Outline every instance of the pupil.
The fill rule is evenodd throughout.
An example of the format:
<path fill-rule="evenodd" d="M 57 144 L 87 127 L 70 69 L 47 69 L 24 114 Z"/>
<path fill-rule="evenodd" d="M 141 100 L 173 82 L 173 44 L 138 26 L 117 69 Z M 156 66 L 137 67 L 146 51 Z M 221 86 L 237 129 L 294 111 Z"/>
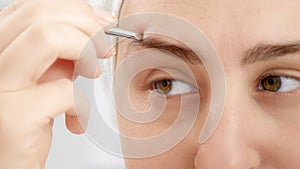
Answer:
<path fill-rule="evenodd" d="M 274 85 L 275 82 L 274 79 L 269 79 L 268 82 L 270 85 Z"/>
<path fill-rule="evenodd" d="M 167 87 L 168 85 L 168 83 L 165 79 L 164 81 L 163 79 L 162 84 L 163 87 Z"/>

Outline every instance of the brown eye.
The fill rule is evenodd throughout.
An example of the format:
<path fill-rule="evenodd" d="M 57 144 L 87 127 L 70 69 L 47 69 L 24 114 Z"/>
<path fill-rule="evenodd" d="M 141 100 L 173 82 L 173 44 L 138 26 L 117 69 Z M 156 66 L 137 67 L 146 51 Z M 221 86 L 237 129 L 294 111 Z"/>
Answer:
<path fill-rule="evenodd" d="M 160 81 L 156 81 L 154 84 L 155 89 L 161 94 L 168 94 L 172 88 L 172 80 L 158 80 Z"/>
<path fill-rule="evenodd" d="M 272 92 L 276 92 L 279 91 L 282 85 L 282 81 L 280 77 L 281 76 L 269 76 L 265 78 L 261 81 L 261 85 L 264 90 Z"/>

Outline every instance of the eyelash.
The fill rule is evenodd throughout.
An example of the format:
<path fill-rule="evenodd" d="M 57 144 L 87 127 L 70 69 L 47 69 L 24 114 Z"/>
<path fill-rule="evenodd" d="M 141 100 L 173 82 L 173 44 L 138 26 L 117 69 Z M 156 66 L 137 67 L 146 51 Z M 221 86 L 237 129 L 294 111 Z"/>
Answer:
<path fill-rule="evenodd" d="M 277 77 L 283 76 L 287 78 L 292 78 L 300 80 L 299 78 L 293 76 L 281 74 L 279 73 L 274 72 L 270 73 L 267 73 L 262 75 L 257 78 L 255 82 L 256 86 L 256 91 L 259 92 L 265 92 L 263 93 L 269 92 L 262 89 L 260 89 L 259 85 L 261 85 L 262 80 L 270 76 L 279 76 Z M 293 91 L 285 92 L 273 92 L 272 94 L 276 96 L 279 95 L 289 95 L 295 92 L 295 90 L 291 90 Z"/>
<path fill-rule="evenodd" d="M 183 93 L 181 94 L 177 93 L 179 94 L 174 94 L 174 91 L 173 91 L 173 94 L 171 94 L 172 92 L 170 91 L 171 92 L 167 94 L 166 93 L 166 97 L 167 99 L 175 96 L 179 96 L 183 94 L 186 95 L 192 94 L 196 92 L 199 92 L 200 95 L 200 92 L 198 88 L 198 87 L 193 86 L 187 82 L 183 81 L 179 79 L 169 78 L 157 78 L 159 79 L 155 79 L 149 83 L 148 83 L 147 87 L 148 91 L 153 92 L 155 89 L 156 91 L 155 87 L 155 83 L 159 82 L 160 81 L 171 81 L 171 82 L 173 85 L 175 80 L 177 84 L 176 85 L 177 87 L 179 86 L 183 87 L 184 86 L 181 86 L 182 84 L 181 85 L 177 83 L 183 83 L 184 83 L 191 87 L 192 88 L 183 88 L 182 91 Z M 175 86 L 172 86 L 171 90 L 173 90 L 175 90 L 176 88 Z M 185 90 L 193 90 L 189 92 L 188 92 Z M 192 89 L 193 88 L 195 89 Z"/>
<path fill-rule="evenodd" d="M 176 80 L 172 78 L 157 78 L 159 79 L 154 79 L 154 80 L 150 82 L 146 85 L 149 90 L 153 90 L 156 88 L 154 86 L 156 82 L 165 80 L 170 81 Z"/>
<path fill-rule="evenodd" d="M 300 80 L 299 78 L 293 76 L 287 75 L 285 75 L 281 73 L 271 72 L 273 73 L 267 73 L 260 76 L 255 80 L 256 88 L 256 92 L 265 93 L 269 93 L 275 96 L 280 95 L 289 95 L 294 93 L 298 91 L 294 90 L 287 92 L 269 92 L 263 89 L 260 89 L 260 87 L 262 80 L 268 77 L 272 76 L 276 76 L 281 77 L 283 76 L 287 78 L 291 78 Z M 159 78 L 157 79 L 156 79 L 147 84 L 147 89 L 150 90 L 154 90 L 155 88 L 154 86 L 157 81 L 168 80 L 173 81 L 177 79 L 169 78 Z"/>

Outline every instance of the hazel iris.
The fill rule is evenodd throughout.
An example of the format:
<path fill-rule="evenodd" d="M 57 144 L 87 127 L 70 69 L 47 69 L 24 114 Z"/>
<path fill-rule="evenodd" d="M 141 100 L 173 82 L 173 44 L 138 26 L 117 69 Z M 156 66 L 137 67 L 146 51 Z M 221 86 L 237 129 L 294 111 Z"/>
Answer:
<path fill-rule="evenodd" d="M 261 81 L 261 84 L 264 90 L 272 92 L 277 92 L 279 89 L 280 91 L 280 89 L 282 85 L 282 81 L 280 77 L 281 76 L 269 76 L 265 78 Z"/>
<path fill-rule="evenodd" d="M 160 81 L 156 81 L 154 84 L 155 89 L 161 94 L 167 94 L 171 91 L 172 87 L 172 80 L 159 80 Z"/>

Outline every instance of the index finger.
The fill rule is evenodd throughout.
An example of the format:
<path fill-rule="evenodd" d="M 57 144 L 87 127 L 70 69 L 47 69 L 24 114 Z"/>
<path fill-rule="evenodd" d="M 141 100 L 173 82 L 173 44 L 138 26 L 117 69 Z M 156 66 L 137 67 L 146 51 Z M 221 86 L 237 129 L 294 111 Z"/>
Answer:
<path fill-rule="evenodd" d="M 34 84 L 57 59 L 73 60 L 74 61 L 79 59 L 79 67 L 77 71 L 80 75 L 91 78 L 98 76 L 99 72 L 95 48 L 89 37 L 74 28 L 70 26 L 58 23 L 46 23 L 42 24 L 34 25 L 25 32 L 1 54 L 0 60 L 0 87 L 4 90 L 13 90 L 29 86 Z"/>

